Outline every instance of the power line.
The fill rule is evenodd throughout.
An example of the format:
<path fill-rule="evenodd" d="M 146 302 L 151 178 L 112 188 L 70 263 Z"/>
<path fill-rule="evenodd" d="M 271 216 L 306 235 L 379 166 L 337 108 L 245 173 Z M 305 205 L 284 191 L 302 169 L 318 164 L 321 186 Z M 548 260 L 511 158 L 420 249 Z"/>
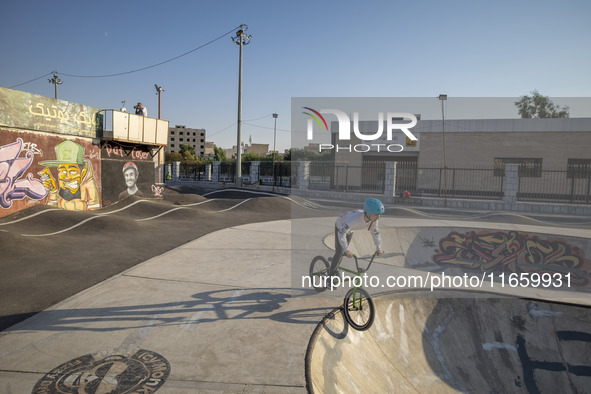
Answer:
<path fill-rule="evenodd" d="M 53 74 L 60 74 L 64 76 L 79 78 L 103 78 L 124 75 L 146 70 L 152 68 L 168 63 L 190 54 L 211 44 L 234 32 L 239 26 L 200 46 L 193 49 L 182 54 L 156 64 L 124 72 L 110 74 L 98 75 L 81 75 L 65 73 L 54 71 L 51 72 L 25 82 L 15 85 L 9 88 L 14 88 L 37 80 Z"/>
<path fill-rule="evenodd" d="M 196 51 L 205 47 L 221 39 L 229 34 L 234 32 L 238 27 L 236 27 L 220 36 L 200 46 L 182 54 L 172 58 L 153 65 L 129 71 L 119 73 L 100 75 L 80 75 L 61 73 L 62 75 L 71 77 L 88 78 L 98 78 L 118 76 L 137 72 L 156 67 L 170 62 L 185 56 Z"/>
<path fill-rule="evenodd" d="M 33 79 L 26 82 L 21 83 L 10 87 L 8 88 L 12 89 L 19 86 L 41 79 L 51 75 L 55 73 L 57 73 L 57 71 L 52 71 L 52 72 L 45 74 L 39 77 Z"/>

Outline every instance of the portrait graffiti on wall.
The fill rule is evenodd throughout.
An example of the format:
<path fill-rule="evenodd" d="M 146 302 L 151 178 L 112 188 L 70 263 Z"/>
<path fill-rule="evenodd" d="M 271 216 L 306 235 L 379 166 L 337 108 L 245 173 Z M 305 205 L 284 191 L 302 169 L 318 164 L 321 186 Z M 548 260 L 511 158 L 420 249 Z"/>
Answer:
<path fill-rule="evenodd" d="M 122 171 L 126 188 L 119 195 L 119 199 L 123 198 L 130 195 L 143 196 L 143 192 L 138 189 L 137 183 L 139 175 L 139 171 L 137 166 L 132 162 L 128 162 L 124 164 Z"/>

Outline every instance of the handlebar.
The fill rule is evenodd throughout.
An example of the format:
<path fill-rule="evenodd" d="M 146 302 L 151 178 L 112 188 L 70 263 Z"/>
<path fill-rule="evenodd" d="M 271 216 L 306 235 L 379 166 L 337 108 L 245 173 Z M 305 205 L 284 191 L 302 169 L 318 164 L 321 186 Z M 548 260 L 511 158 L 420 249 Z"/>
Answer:
<path fill-rule="evenodd" d="M 374 260 L 377 255 L 377 252 L 374 252 L 366 268 L 359 267 L 358 261 L 358 257 L 355 255 L 353 255 L 353 257 L 355 261 L 356 268 L 358 272 L 359 273 L 363 273 L 368 271 Z"/>

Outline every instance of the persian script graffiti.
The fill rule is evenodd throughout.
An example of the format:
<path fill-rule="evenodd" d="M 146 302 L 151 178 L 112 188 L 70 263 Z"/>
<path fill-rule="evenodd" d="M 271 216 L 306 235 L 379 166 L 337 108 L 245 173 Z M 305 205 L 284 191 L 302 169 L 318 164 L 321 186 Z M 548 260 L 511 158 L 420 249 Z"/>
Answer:
<path fill-rule="evenodd" d="M 35 106 L 29 105 L 29 112 L 33 115 L 41 117 L 48 121 L 55 119 L 58 119 L 63 122 L 67 122 L 71 120 L 70 113 L 59 110 L 57 106 L 53 105 L 49 108 L 45 108 L 43 103 L 37 103 Z M 73 121 L 79 124 L 84 124 L 89 126 L 94 125 L 99 125 L 100 121 L 96 115 L 90 114 L 82 111 L 77 114 L 72 116 Z"/>
<path fill-rule="evenodd" d="M 566 241 L 557 239 L 543 239 L 537 236 L 515 231 L 486 231 L 478 232 L 472 231 L 462 234 L 454 231 L 439 241 L 439 248 L 434 252 L 433 261 L 440 266 L 461 266 L 465 268 L 487 271 L 525 273 L 571 273 L 572 282 L 578 285 L 584 285 L 588 283 L 588 278 L 591 267 L 591 260 L 586 259 L 584 251 L 577 247 L 569 245 Z"/>
<path fill-rule="evenodd" d="M 33 161 L 34 154 L 30 151 L 26 152 L 25 157 L 19 157 L 23 147 L 23 140 L 18 137 L 17 142 L 0 147 L 0 207 L 7 209 L 11 207 L 13 200 L 21 200 L 27 197 L 38 201 L 47 195 L 47 191 L 40 180 L 34 178 L 33 174 L 29 173 L 22 179 L 24 172 L 29 168 Z"/>

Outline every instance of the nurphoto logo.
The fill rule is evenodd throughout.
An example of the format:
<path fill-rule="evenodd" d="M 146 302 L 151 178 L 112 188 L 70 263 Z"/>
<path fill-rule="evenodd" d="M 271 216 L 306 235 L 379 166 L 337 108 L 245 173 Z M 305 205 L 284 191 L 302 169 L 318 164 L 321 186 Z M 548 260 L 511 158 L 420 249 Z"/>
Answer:
<path fill-rule="evenodd" d="M 339 125 L 338 136 L 338 141 L 347 141 L 351 140 L 351 122 L 353 125 L 353 131 L 356 137 L 363 141 L 374 141 L 380 139 L 384 132 L 384 112 L 378 112 L 378 130 L 370 133 L 361 133 L 359 126 L 359 116 L 358 112 L 353 112 L 353 123 L 345 112 L 335 109 L 322 109 L 318 111 L 309 107 L 301 107 L 307 110 L 304 114 L 310 117 L 307 122 L 307 138 L 309 141 L 314 139 L 314 120 L 322 130 L 329 132 L 328 123 L 322 114 L 332 114 L 336 116 Z M 413 127 L 417 124 L 417 119 L 415 115 L 408 113 L 392 112 L 388 112 L 386 116 L 386 140 L 390 143 L 393 139 L 392 135 L 394 130 L 399 130 L 403 132 L 409 141 L 418 141 L 409 129 Z M 387 144 L 383 143 L 362 144 L 348 145 L 319 144 L 319 151 L 326 150 L 336 149 L 337 152 L 341 150 L 360 152 L 367 152 L 371 150 L 392 152 L 393 153 L 400 152 L 404 149 L 402 145 L 394 143 Z M 401 123 L 394 122 L 399 120 Z"/>

